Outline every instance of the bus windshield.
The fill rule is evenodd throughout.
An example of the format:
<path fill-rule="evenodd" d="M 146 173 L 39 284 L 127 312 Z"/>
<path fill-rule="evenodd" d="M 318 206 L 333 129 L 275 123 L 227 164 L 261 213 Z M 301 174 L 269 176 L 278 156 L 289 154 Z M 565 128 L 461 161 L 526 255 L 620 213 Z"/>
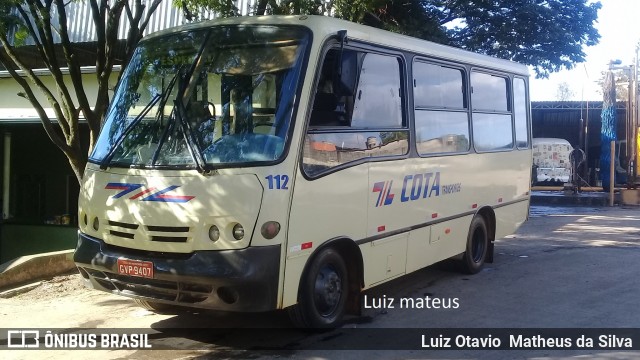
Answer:
<path fill-rule="evenodd" d="M 89 160 L 105 167 L 183 167 L 212 168 L 260 162 L 274 162 L 283 155 L 291 121 L 294 101 L 301 72 L 303 54 L 308 42 L 308 33 L 299 27 L 241 26 L 236 25 L 181 32 L 141 42 L 124 72 L 111 103 L 100 135 Z"/>

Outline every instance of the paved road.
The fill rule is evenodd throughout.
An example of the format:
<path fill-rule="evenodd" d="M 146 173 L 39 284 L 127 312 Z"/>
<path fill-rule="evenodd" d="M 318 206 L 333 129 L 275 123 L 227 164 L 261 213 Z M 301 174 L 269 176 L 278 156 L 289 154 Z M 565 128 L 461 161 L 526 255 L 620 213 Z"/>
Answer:
<path fill-rule="evenodd" d="M 394 309 L 365 309 L 362 316 L 350 319 L 344 328 L 322 334 L 310 334 L 288 329 L 287 315 L 280 312 L 254 315 L 235 315 L 216 313 L 195 313 L 176 316 L 153 314 L 132 305 L 128 299 L 84 289 L 72 289 L 57 295 L 25 295 L 10 299 L 0 299 L 0 322 L 2 327 L 115 328 L 122 327 L 152 329 L 153 337 L 161 344 L 182 350 L 126 350 L 93 352 L 77 351 L 3 352 L 2 358 L 23 358 L 35 355 L 39 358 L 134 358 L 138 359 L 211 358 L 251 359 L 266 358 L 319 359 L 452 358 L 494 359 L 535 358 L 625 359 L 640 358 L 640 352 L 602 351 L 504 351 L 438 350 L 366 351 L 348 350 L 377 344 L 386 337 L 401 337 L 409 334 L 401 328 L 640 328 L 640 313 L 638 307 L 640 296 L 640 209 L 532 207 L 532 218 L 514 235 L 497 241 L 495 262 L 475 276 L 462 275 L 442 267 L 431 267 L 366 292 L 367 300 L 395 298 Z M 453 308 L 398 309 L 399 298 L 423 299 L 427 296 Z M 247 338 L 262 348 L 285 346 L 294 350 L 246 350 Z M 232 326 L 264 327 L 268 330 L 221 330 Z"/>

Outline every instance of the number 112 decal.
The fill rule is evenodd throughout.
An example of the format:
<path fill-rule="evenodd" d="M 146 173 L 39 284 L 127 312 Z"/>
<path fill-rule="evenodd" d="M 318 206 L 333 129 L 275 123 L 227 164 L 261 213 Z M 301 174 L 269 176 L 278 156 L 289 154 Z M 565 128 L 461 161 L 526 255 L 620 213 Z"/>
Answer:
<path fill-rule="evenodd" d="M 286 190 L 288 189 L 289 176 L 287 175 L 270 175 L 264 178 L 268 181 L 268 185 L 269 189 L 273 189 Z"/>

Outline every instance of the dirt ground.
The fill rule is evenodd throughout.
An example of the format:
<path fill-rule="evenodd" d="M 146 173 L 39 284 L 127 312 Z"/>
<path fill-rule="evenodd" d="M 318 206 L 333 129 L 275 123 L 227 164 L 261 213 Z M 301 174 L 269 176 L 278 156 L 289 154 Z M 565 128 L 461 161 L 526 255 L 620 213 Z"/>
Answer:
<path fill-rule="evenodd" d="M 64 329 L 79 328 L 150 328 L 152 324 L 170 317 L 166 315 L 159 315 L 140 308 L 130 299 L 86 288 L 80 274 L 70 274 L 43 281 L 41 285 L 32 290 L 7 299 L 0 299 L 0 323 L 5 329 L 52 328 Z M 1 359 L 63 359 L 70 360 L 91 358 L 96 359 L 161 359 L 184 358 L 181 354 L 175 352 L 167 353 L 152 350 L 142 353 L 136 350 L 15 350 L 0 352 Z M 189 352 L 187 359 L 198 353 Z M 7 334 L 0 334 L 0 339 L 4 339 Z"/>
<path fill-rule="evenodd" d="M 75 273 L 69 275 L 57 276 L 51 279 L 43 281 L 41 285 L 30 291 L 14 296 L 14 299 L 20 301 L 45 301 L 67 296 L 73 296 L 78 293 L 87 291 L 79 274 Z"/>

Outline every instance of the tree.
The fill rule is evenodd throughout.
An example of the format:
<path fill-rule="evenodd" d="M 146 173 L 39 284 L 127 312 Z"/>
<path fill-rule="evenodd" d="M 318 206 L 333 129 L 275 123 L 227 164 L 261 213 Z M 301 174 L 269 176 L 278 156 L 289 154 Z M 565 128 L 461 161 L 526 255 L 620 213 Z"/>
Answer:
<path fill-rule="evenodd" d="M 447 31 L 452 45 L 519 62 L 532 66 L 539 77 L 547 77 L 550 72 L 555 72 L 564 68 L 571 69 L 576 63 L 585 62 L 584 46 L 592 46 L 598 43 L 600 36 L 594 25 L 597 19 L 597 11 L 602 7 L 599 2 L 591 3 L 587 0 L 559 0 L 537 1 L 524 0 L 498 1 L 481 0 L 469 1 L 458 0 L 452 1 L 437 1 L 446 20 L 455 19 L 464 25 Z M 473 6 L 464 6 L 471 2 Z"/>
<path fill-rule="evenodd" d="M 567 101 L 571 99 L 574 95 L 574 93 L 567 82 L 563 82 L 559 84 L 558 84 L 556 96 L 558 101 Z"/>
<path fill-rule="evenodd" d="M 86 92 L 82 79 L 79 48 L 71 42 L 67 22 L 67 7 L 74 2 L 65 0 L 0 0 L 0 62 L 25 91 L 17 95 L 28 99 L 37 112 L 50 139 L 66 156 L 76 177 L 80 182 L 90 152 L 97 138 L 109 101 L 109 83 L 116 61 L 116 47 L 124 45 L 124 58 L 120 60 L 123 66 L 130 58 L 148 23 L 151 16 L 162 0 L 152 0 L 146 5 L 140 0 L 89 0 L 92 16 L 92 24 L 95 28 L 97 39 L 95 43 L 95 60 L 98 89 L 93 108 Z M 34 56 L 50 71 L 55 83 L 55 88 L 47 86 L 33 71 Z M 119 43 L 117 35 L 122 16 L 127 16 L 130 26 L 125 44 Z M 84 148 L 78 127 L 81 113 L 86 120 L 89 130 L 88 149 Z M 55 114 L 55 120 L 45 113 L 45 107 L 38 97 L 38 93 L 43 94 Z M 71 81 L 65 81 L 62 68 L 67 68 Z M 25 39 L 31 39 L 34 45 L 26 47 Z M 12 39 L 8 34 L 16 34 Z"/>
<path fill-rule="evenodd" d="M 538 77 L 546 77 L 552 72 L 572 68 L 576 63 L 585 62 L 584 46 L 592 46 L 598 43 L 600 36 L 594 25 L 601 3 L 587 0 L 550 0 L 542 1 L 520 0 L 503 1 L 491 0 L 256 0 L 253 14 L 326 14 L 469 50 L 519 62 L 532 66 Z M 203 7 L 231 17 L 240 13 L 231 0 L 173 0 L 178 4 L 192 11 Z"/>

